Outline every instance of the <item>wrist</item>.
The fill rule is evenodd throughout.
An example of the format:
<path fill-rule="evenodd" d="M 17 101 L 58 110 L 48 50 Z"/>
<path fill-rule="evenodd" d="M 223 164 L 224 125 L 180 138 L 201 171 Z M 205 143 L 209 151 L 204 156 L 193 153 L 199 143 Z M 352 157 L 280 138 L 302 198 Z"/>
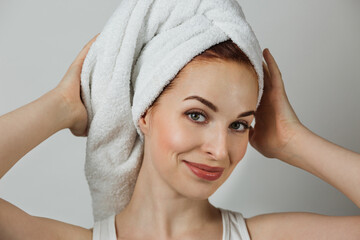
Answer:
<path fill-rule="evenodd" d="M 299 124 L 295 126 L 293 131 L 294 133 L 291 139 L 283 149 L 277 158 L 285 162 L 294 166 L 299 166 L 299 162 L 301 162 L 302 151 L 307 138 L 309 138 L 313 133 L 307 128 L 303 125 Z"/>
<path fill-rule="evenodd" d="M 54 111 L 51 115 L 53 115 L 53 119 L 56 126 L 57 131 L 70 127 L 72 123 L 71 114 L 71 110 L 68 103 L 64 97 L 60 93 L 60 92 L 55 89 L 53 89 L 45 94 L 43 97 L 47 98 L 47 100 L 51 106 Z"/>
<path fill-rule="evenodd" d="M 76 95 L 76 91 L 68 92 L 58 87 L 53 89 L 54 95 L 56 95 L 61 103 L 60 103 L 63 122 L 62 124 L 63 128 L 67 128 L 76 136 L 87 136 L 87 111 L 84 105 L 81 100 L 78 92 Z"/>

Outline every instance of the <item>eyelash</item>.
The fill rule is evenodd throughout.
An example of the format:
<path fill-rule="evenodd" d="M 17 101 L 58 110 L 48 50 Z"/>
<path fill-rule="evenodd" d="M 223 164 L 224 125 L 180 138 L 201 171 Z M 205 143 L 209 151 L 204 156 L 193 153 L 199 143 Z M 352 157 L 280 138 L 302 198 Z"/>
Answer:
<path fill-rule="evenodd" d="M 192 110 L 190 111 L 188 111 L 184 114 L 188 116 L 188 115 L 193 114 L 199 114 L 206 118 L 207 118 L 207 114 L 204 112 L 200 110 L 195 110 L 197 111 Z M 249 130 L 249 126 L 247 122 L 240 121 L 237 121 L 233 123 L 239 123 L 243 125 L 244 126 L 244 130 L 234 130 L 237 132 L 245 132 L 248 128 Z M 193 120 L 189 115 L 190 120 L 199 124 L 204 124 L 204 122 L 199 122 L 195 120 Z"/>

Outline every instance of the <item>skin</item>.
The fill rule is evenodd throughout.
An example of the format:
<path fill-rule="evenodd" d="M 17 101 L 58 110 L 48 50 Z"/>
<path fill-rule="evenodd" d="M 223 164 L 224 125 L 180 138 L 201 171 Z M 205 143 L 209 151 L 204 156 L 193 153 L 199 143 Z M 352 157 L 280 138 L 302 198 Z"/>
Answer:
<path fill-rule="evenodd" d="M 179 89 L 160 100 L 158 108 L 143 117 L 139 123 L 145 135 L 146 153 L 134 194 L 129 206 L 116 217 L 116 226 L 119 240 L 122 234 L 128 234 L 134 237 L 148 235 L 147 239 L 175 238 L 200 239 L 192 232 L 199 227 L 205 234 L 212 229 L 211 235 L 212 239 L 221 239 L 220 232 L 219 211 L 208 203 L 207 199 L 228 177 L 245 152 L 248 140 L 252 146 L 266 157 L 275 158 L 311 173 L 335 187 L 360 207 L 360 178 L 360 155 L 330 142 L 312 132 L 300 123 L 287 98 L 280 71 L 270 52 L 266 48 L 263 52 L 266 64 L 264 64 L 265 82 L 264 94 L 260 105 L 255 114 L 256 121 L 255 128 L 240 134 L 234 133 L 230 126 L 237 114 L 255 108 L 256 93 L 252 87 L 251 76 L 242 66 L 227 62 L 219 63 L 211 76 L 207 75 L 206 84 L 204 84 L 206 71 L 199 71 L 207 66 L 195 66 L 184 76 L 183 89 Z M 80 75 L 83 61 L 95 37 L 82 50 L 73 62 L 58 86 L 34 101 L 0 117 L 0 177 L 2 178 L 11 167 L 28 152 L 56 132 L 63 129 L 69 129 L 76 136 L 87 136 L 87 119 L 86 110 L 80 98 Z M 289 212 L 258 215 L 245 220 L 252 239 L 360 239 L 360 216 L 328 216 L 310 213 L 293 213 Z M 0 199 L 0 239 L 92 239 L 92 230 L 50 219 L 30 215 L 5 200 Z M 180 160 L 184 159 L 213 166 L 221 166 L 225 168 L 223 176 L 216 181 L 208 182 L 199 179 L 192 175 Z M 201 127 L 184 116 L 184 109 L 197 107 L 203 110 L 210 116 L 208 122 Z M 203 94 L 220 109 L 217 114 L 195 100 L 179 102 L 186 95 L 194 93 Z M 134 212 L 133 218 L 128 219 L 143 227 L 122 229 L 125 223 L 123 216 Z M 200 77 L 193 83 L 203 87 L 194 89 L 186 85 L 186 78 L 196 77 L 196 72 Z M 224 93 L 230 83 L 238 90 Z M 249 87 L 251 97 L 238 88 Z M 240 101 L 236 104 L 229 100 L 230 96 Z M 251 123 L 254 116 L 243 118 Z M 217 83 L 215 92 L 212 84 L 216 79 Z M 225 70 L 233 74 L 224 74 Z M 150 196 L 156 196 L 157 202 Z M 216 132 L 217 137 L 209 132 Z M 228 81 L 217 81 L 224 78 Z M 136 210 L 141 205 L 141 211 Z M 187 224 L 189 220 L 193 225 Z"/>
<path fill-rule="evenodd" d="M 238 118 L 239 113 L 255 111 L 258 88 L 257 78 L 254 72 L 249 66 L 234 62 L 212 61 L 204 63 L 190 63 L 184 68 L 185 72 L 171 90 L 166 94 L 161 96 L 155 111 L 152 110 L 139 120 L 140 127 L 145 137 L 145 149 L 143 162 L 131 201 L 127 207 L 117 217 L 119 235 L 125 238 L 140 239 L 168 239 L 184 237 L 196 233 L 198 229 L 207 229 L 198 237 L 192 235 L 195 239 L 204 238 L 204 232 L 210 237 L 215 235 L 220 239 L 222 235 L 222 223 L 220 211 L 211 205 L 208 199 L 226 180 L 243 157 L 247 149 L 249 132 L 245 127 L 253 121 L 254 115 Z M 199 178 L 188 168 L 182 160 L 225 168 L 221 177 L 213 182 Z M 183 101 L 185 98 L 194 95 L 201 96 L 214 104 L 219 109 L 215 112 L 201 102 L 194 99 Z M 191 110 L 204 111 L 203 115 L 197 114 L 193 116 L 187 112 Z M 143 231 L 134 231 L 141 228 Z"/>

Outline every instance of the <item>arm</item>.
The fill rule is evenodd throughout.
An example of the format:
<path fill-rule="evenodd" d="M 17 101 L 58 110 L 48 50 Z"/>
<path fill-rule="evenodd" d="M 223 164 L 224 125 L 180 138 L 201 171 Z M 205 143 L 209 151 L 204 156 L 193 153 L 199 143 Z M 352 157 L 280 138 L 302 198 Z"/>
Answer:
<path fill-rule="evenodd" d="M 19 208 L 0 198 L 0 240 L 30 240 L 34 239 L 39 240 L 45 239 L 58 240 L 66 239 L 67 240 L 88 240 L 92 239 L 92 230 L 51 219 L 29 215 Z"/>
<path fill-rule="evenodd" d="M 298 167 L 315 175 L 333 186 L 342 192 L 360 208 L 360 154 L 353 152 L 328 141 L 325 139 L 315 134 L 303 126 L 298 132 L 293 139 L 284 150 L 279 159 L 292 165 Z"/>
<path fill-rule="evenodd" d="M 3 177 L 6 173 L 19 159 L 36 146 L 53 134 L 62 129 L 69 128 L 74 135 L 79 136 L 87 136 L 87 113 L 80 97 L 80 75 L 83 61 L 91 45 L 96 40 L 96 35 L 82 50 L 72 64 L 59 84 L 53 89 L 34 101 L 22 107 L 0 117 L 0 177 Z M 59 239 L 92 239 L 92 231 L 87 229 L 47 218 L 32 216 L 6 201 L 0 198 L 0 239 Z"/>
<path fill-rule="evenodd" d="M 96 40 L 96 35 L 82 50 L 72 64 L 59 84 L 53 89 L 34 101 L 0 117 L 0 178 L 2 178 L 11 167 L 29 151 L 56 132 L 68 127 L 75 136 L 86 136 L 87 132 L 87 115 L 86 110 L 80 98 L 80 75 L 83 61 L 91 45 Z"/>
<path fill-rule="evenodd" d="M 0 117 L 0 145 L 0 178 L 2 178 L 11 167 L 28 152 L 50 136 L 60 130 L 70 126 L 70 122 L 67 117 L 69 114 L 66 104 L 61 97 L 56 91 L 52 90 L 34 101 L 18 109 L 4 115 Z"/>
<path fill-rule="evenodd" d="M 249 137 L 251 145 L 266 157 L 278 159 L 316 175 L 341 191 L 360 207 L 360 179 L 359 175 L 360 169 L 360 155 L 330 142 L 318 136 L 301 124 L 290 104 L 286 95 L 280 71 L 270 52 L 266 49 L 263 54 L 267 65 L 264 64 L 264 94 L 255 115 L 256 121 L 254 129 L 250 129 Z M 304 212 L 284 212 L 258 215 L 245 220 L 252 239 L 356 239 L 360 239 L 360 216 L 330 216 Z"/>
<path fill-rule="evenodd" d="M 265 156 L 271 158 L 277 158 L 285 162 L 309 172 L 317 176 L 330 184 L 342 192 L 360 208 L 360 168 L 360 154 L 348 150 L 330 142 L 312 132 L 301 124 L 290 104 L 286 95 L 285 90 L 280 71 L 273 57 L 268 50 L 264 50 L 264 57 L 267 65 L 264 64 L 264 94 L 260 105 L 255 115 L 256 121 L 255 128 L 250 130 L 250 142 L 252 146 Z"/>

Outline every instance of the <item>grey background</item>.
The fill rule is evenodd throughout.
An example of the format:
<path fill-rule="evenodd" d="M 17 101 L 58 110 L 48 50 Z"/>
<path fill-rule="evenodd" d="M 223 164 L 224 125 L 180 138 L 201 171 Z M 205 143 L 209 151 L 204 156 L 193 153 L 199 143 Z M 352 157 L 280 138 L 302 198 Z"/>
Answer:
<path fill-rule="evenodd" d="M 356 0 L 319 0 L 315 1 L 259 0 L 257 1 L 240 1 L 246 16 L 258 37 L 262 48 L 268 47 L 276 58 L 282 72 L 288 97 L 301 121 L 315 133 L 337 144 L 360 153 L 360 116 L 359 105 L 360 75 L 359 71 L 360 37 L 360 2 Z M 0 114 L 2 115 L 36 99 L 56 86 L 82 47 L 95 35 L 100 32 L 105 23 L 117 6 L 120 1 L 80 0 L 75 1 L 23 0 L 0 0 Z M 83 169 L 85 158 L 85 150 L 86 138 L 74 137 L 67 129 L 59 132 L 42 143 L 21 159 L 0 181 L 0 196 L 14 204 L 30 214 L 51 218 L 89 228 L 93 225 L 91 201 Z M 246 218 L 262 213 L 292 211 L 304 211 L 330 215 L 360 215 L 360 209 L 339 191 L 313 175 L 275 159 L 267 159 L 257 152 L 249 145 L 248 152 L 228 180 L 210 199 L 214 205 L 242 212 Z"/>

